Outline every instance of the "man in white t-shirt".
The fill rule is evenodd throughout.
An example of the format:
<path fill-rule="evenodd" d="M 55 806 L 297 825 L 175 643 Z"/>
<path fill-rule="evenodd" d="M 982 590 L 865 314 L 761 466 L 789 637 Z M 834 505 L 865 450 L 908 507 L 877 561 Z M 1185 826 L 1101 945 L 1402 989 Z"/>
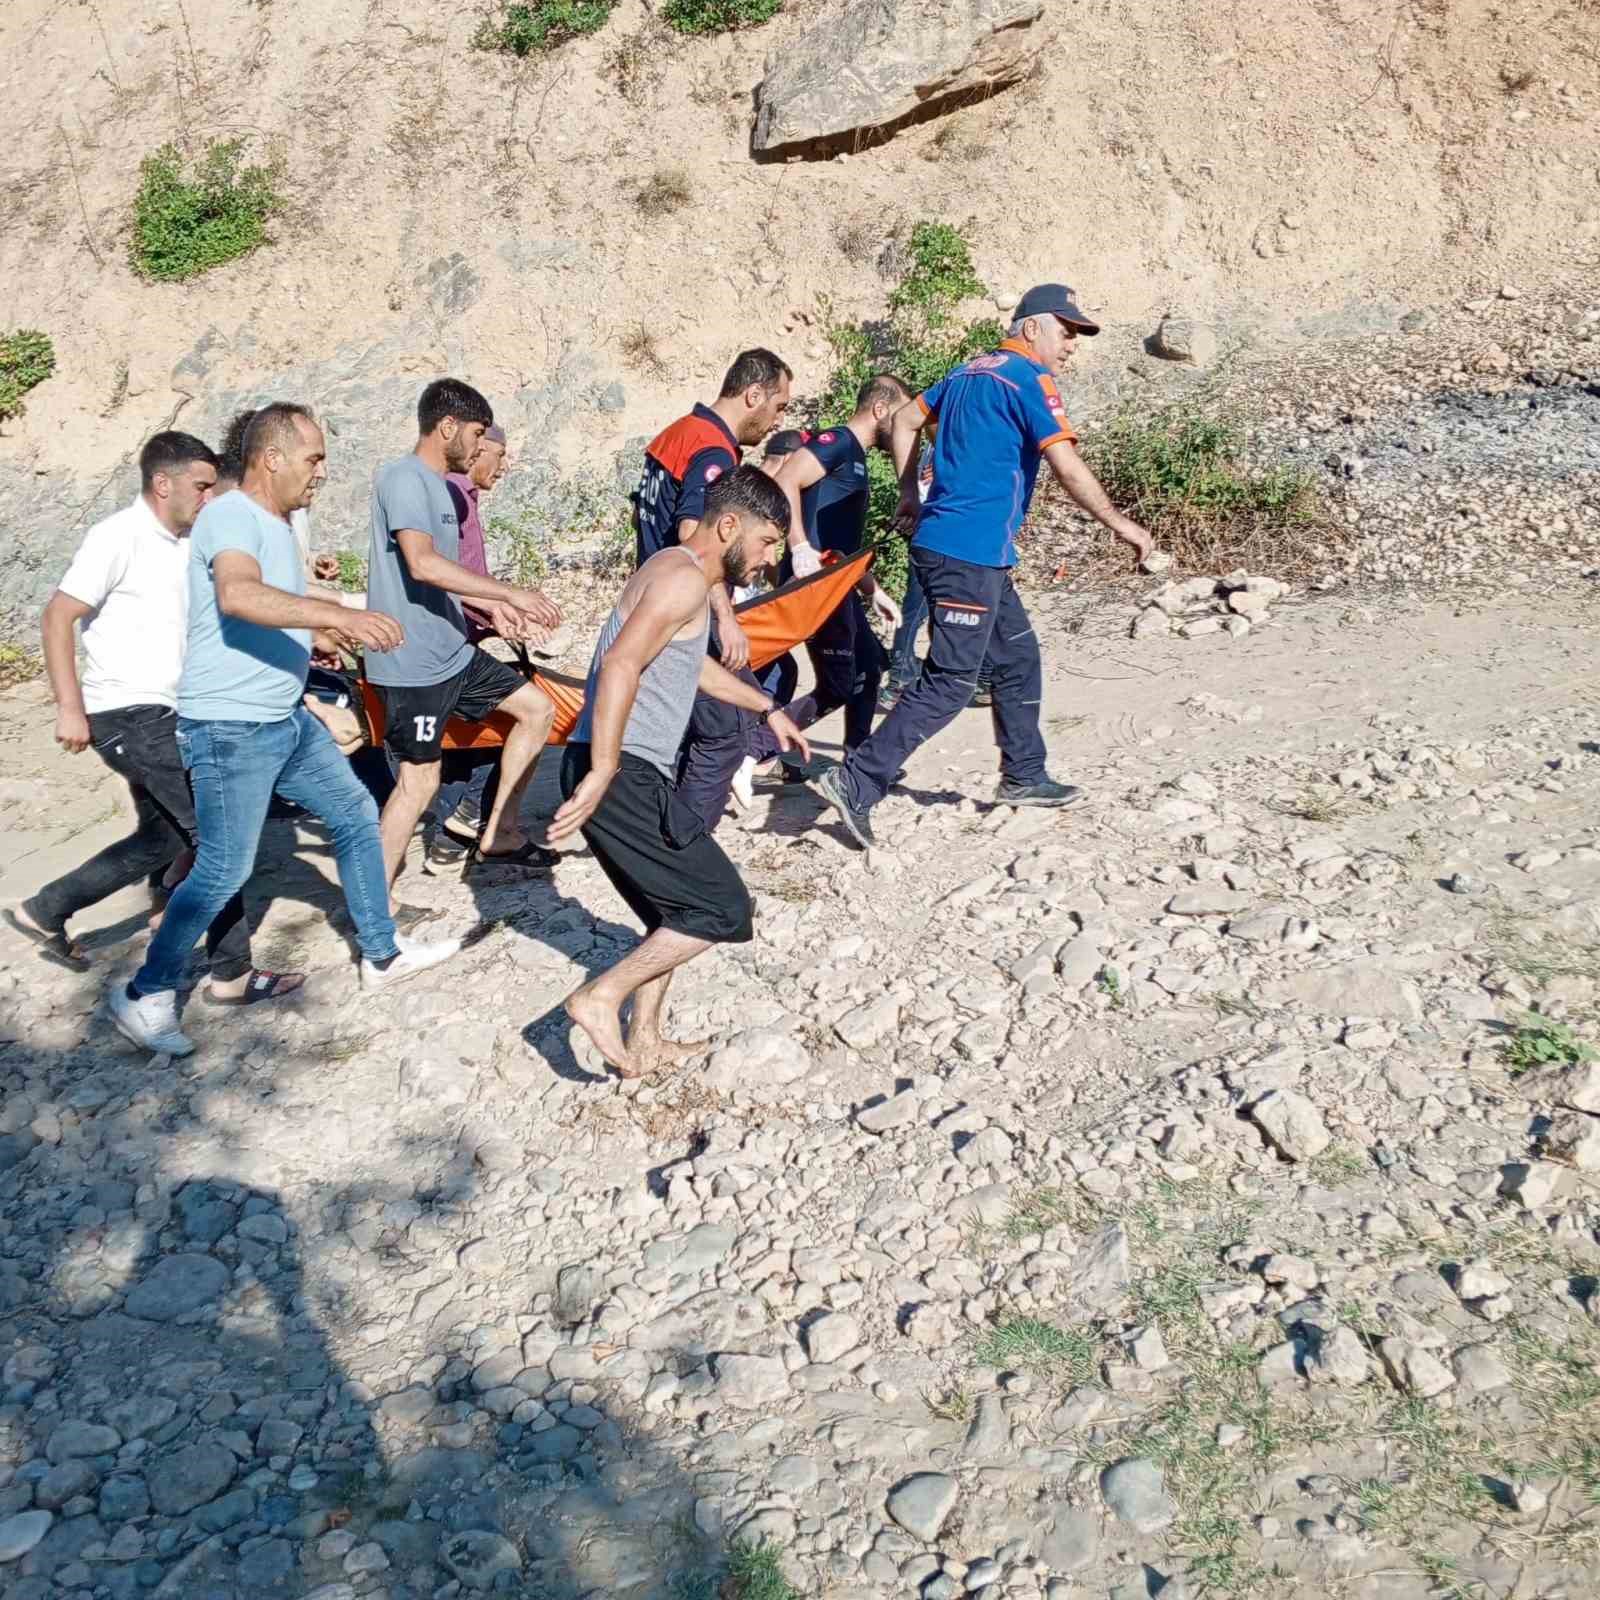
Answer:
<path fill-rule="evenodd" d="M 163 868 L 195 844 L 196 824 L 191 789 L 177 745 L 175 704 L 187 639 L 189 532 L 217 482 L 217 458 L 203 442 L 187 433 L 163 432 L 153 437 L 140 453 L 141 492 L 131 505 L 93 526 L 42 614 L 43 651 L 57 708 L 56 739 L 70 755 L 90 747 L 131 787 L 137 829 L 4 914 L 11 926 L 34 942 L 45 959 L 81 972 L 90 965 L 65 929 L 71 916 L 146 878 L 158 886 Z M 284 995 L 301 986 L 303 975 L 265 973 L 254 970 L 242 896 L 233 895 L 206 932 L 211 978 L 206 998 L 220 1004 L 247 1004 Z M 79 680 L 74 631 L 80 623 L 85 665 Z"/>

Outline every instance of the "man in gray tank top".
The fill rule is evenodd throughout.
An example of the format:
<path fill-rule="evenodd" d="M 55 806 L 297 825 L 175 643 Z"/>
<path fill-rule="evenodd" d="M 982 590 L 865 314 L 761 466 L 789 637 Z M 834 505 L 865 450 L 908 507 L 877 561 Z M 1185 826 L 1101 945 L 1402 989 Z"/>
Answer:
<path fill-rule="evenodd" d="M 583 715 L 566 749 L 561 778 L 565 801 L 549 826 L 551 844 L 580 831 L 610 881 L 644 925 L 646 936 L 633 952 L 566 998 L 565 1009 L 622 1077 L 634 1078 L 684 1062 L 705 1048 L 663 1039 L 659 1021 L 672 972 L 717 942 L 748 942 L 753 936 L 751 899 L 733 864 L 675 793 L 673 783 L 678 751 L 697 691 L 760 716 L 783 749 L 797 748 L 809 761 L 807 741 L 767 693 L 731 673 L 705 652 L 711 591 L 775 560 L 791 520 L 787 498 L 757 467 L 740 466 L 713 484 L 693 533 L 649 558 L 626 585 L 598 640 L 588 677 Z M 631 996 L 634 1008 L 626 1040 L 620 1013 Z"/>

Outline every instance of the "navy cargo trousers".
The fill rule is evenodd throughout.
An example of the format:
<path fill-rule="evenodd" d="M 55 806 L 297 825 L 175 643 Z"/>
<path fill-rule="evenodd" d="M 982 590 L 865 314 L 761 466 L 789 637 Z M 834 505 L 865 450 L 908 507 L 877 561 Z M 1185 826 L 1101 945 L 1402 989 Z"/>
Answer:
<path fill-rule="evenodd" d="M 1007 568 L 981 566 L 912 545 L 911 558 L 930 605 L 930 644 L 920 675 L 904 692 L 876 730 L 847 758 L 842 770 L 846 792 L 854 808 L 866 809 L 880 801 L 913 750 L 944 729 L 968 705 L 987 655 L 992 674 L 992 712 L 1003 777 L 1024 784 L 1044 777 L 1046 753 L 1040 729 L 1042 666 L 1037 638 Z"/>

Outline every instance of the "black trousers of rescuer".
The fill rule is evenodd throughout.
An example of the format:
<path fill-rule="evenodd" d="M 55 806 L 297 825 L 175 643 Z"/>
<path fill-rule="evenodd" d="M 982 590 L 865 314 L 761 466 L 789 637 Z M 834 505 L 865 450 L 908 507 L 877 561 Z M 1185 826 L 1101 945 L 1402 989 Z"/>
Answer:
<path fill-rule="evenodd" d="M 626 752 L 597 809 L 580 830 L 601 868 L 649 934 L 661 928 L 717 943 L 744 943 L 754 938 L 752 900 L 732 861 L 677 800 L 670 779 L 649 762 Z M 570 798 L 591 768 L 591 746 L 572 742 L 565 747 L 561 772 L 562 797 Z"/>
<path fill-rule="evenodd" d="M 930 604 L 930 644 L 920 675 L 904 692 L 876 730 L 849 756 L 841 769 L 848 798 L 856 809 L 868 809 L 881 799 L 914 750 L 941 731 L 968 705 L 985 662 L 992 671 L 992 712 L 1003 778 L 1029 783 L 1044 777 L 1046 753 L 1040 729 L 1042 665 L 1037 638 L 1007 568 L 981 566 L 912 545 L 911 557 Z"/>
<path fill-rule="evenodd" d="M 146 704 L 88 715 L 92 747 L 104 763 L 130 785 L 137 823 L 133 834 L 112 844 L 64 876 L 44 886 L 28 903 L 30 913 L 48 929 L 60 931 L 72 915 L 162 871 L 198 838 L 193 799 L 176 740 L 177 713 L 164 705 Z M 241 894 L 232 896 L 207 930 L 206 945 L 212 976 L 226 982 L 252 970 L 249 930 Z"/>
<path fill-rule="evenodd" d="M 814 689 L 784 706 L 790 718 L 804 730 L 839 708 L 844 708 L 844 744 L 847 754 L 864 741 L 871 731 L 886 655 L 873 632 L 860 596 L 851 592 L 806 644 L 815 677 Z M 779 753 L 779 742 L 764 723 L 757 728 L 749 753 L 761 762 Z"/>
<path fill-rule="evenodd" d="M 705 833 L 714 831 L 726 808 L 734 776 L 750 748 L 761 725 L 758 716 L 697 691 L 679 760 L 677 790 L 680 802 L 698 818 Z M 707 652 L 716 660 L 721 660 L 717 618 L 712 616 Z M 761 685 L 747 667 L 736 676 L 759 690 Z"/>

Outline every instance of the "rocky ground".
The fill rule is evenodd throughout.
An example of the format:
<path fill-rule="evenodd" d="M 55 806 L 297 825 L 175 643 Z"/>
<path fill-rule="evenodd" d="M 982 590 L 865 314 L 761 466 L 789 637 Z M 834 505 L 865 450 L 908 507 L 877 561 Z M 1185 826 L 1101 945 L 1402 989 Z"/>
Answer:
<path fill-rule="evenodd" d="M 313 830 L 271 825 L 261 950 L 314 970 L 302 1006 L 189 1014 L 202 1050 L 184 1064 L 132 1054 L 96 1011 L 103 981 L 136 961 L 144 908 L 133 893 L 91 918 L 97 971 L 77 979 L 6 945 L 0 1252 L 0 1573 L 17 1600 L 60 1596 L 713 1596 L 730 1546 L 766 1540 L 782 1564 L 741 1594 L 988 1596 L 1569 1597 L 1592 1594 L 1600 1513 L 1597 1068 L 1515 1073 L 1503 1050 L 1530 1005 L 1590 1035 L 1600 964 L 1592 634 L 1582 580 L 1540 593 L 1282 602 L 1243 639 L 1075 640 L 1065 598 L 1042 598 L 1051 745 L 1093 799 L 1067 816 L 992 810 L 989 720 L 971 712 L 919 758 L 879 817 L 887 848 L 867 863 L 824 825 L 809 794 L 773 787 L 725 835 L 759 895 L 759 941 L 703 960 L 679 984 L 674 1027 L 717 1041 L 707 1065 L 640 1088 L 605 1079 L 553 1010 L 562 993 L 633 940 L 626 913 L 583 854 L 535 885 L 407 876 L 405 896 L 490 931 L 453 965 L 377 1002 L 356 992 L 325 846 Z M 22 891 L 120 829 L 113 788 L 52 750 L 40 694 L 28 686 L 7 707 L 8 894 Z"/>

